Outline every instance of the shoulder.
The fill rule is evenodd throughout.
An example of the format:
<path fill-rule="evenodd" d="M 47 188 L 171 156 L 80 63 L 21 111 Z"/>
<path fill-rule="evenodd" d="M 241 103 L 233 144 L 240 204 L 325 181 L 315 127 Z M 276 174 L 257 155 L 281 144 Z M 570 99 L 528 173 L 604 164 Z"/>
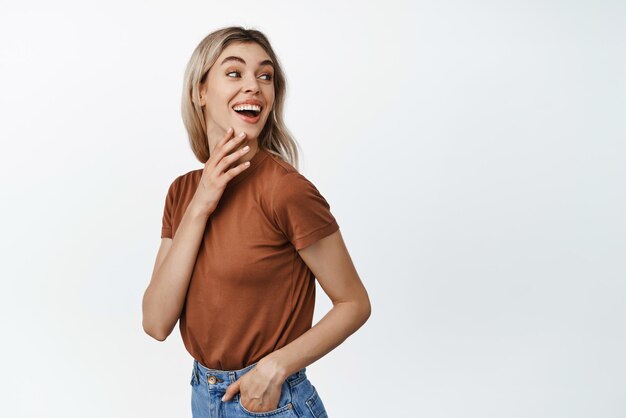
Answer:
<path fill-rule="evenodd" d="M 295 167 L 294 167 L 286 161 L 282 159 L 282 157 L 275 153 L 269 150 L 265 149 L 264 151 L 268 154 L 268 158 L 269 166 L 273 168 L 276 172 L 284 175 L 293 172 L 298 172 Z"/>
<path fill-rule="evenodd" d="M 270 187 L 269 193 L 270 199 L 270 206 L 273 213 L 290 212 L 300 208 L 313 211 L 329 209 L 330 206 L 316 185 L 303 174 L 294 169 L 282 173 L 276 176 Z"/>
<path fill-rule="evenodd" d="M 313 189 L 317 192 L 317 189 L 310 180 L 293 166 L 284 160 L 279 156 L 268 152 L 267 164 L 265 164 L 265 180 L 268 187 L 267 191 L 272 201 L 281 200 L 291 197 L 295 197 L 304 193 L 308 190 Z"/>
<path fill-rule="evenodd" d="M 286 161 L 279 155 L 273 153 L 266 149 L 263 150 L 266 154 L 257 170 L 253 173 L 256 178 L 255 182 L 261 195 L 260 200 L 262 207 L 269 218 L 276 218 L 277 214 L 289 209 L 287 208 L 305 204 L 313 198 L 314 200 L 319 194 L 319 192 L 309 179 L 299 172 L 296 168 Z"/>
<path fill-rule="evenodd" d="M 183 174 L 182 174 L 175 179 L 175 181 L 179 181 L 180 183 L 184 184 L 196 181 L 201 175 L 203 171 L 203 168 L 201 168 L 197 169 L 191 170 Z"/>
<path fill-rule="evenodd" d="M 177 176 L 170 183 L 167 193 L 167 200 L 170 205 L 177 205 L 187 196 L 195 190 L 201 176 L 203 169 L 198 169 L 194 170 L 191 170 Z"/>
<path fill-rule="evenodd" d="M 265 178 L 268 189 L 269 203 L 269 217 L 273 223 L 289 240 L 297 251 L 308 246 L 339 228 L 338 224 L 327 201 L 314 184 L 304 175 L 278 157 L 272 157 L 271 171 L 272 178 Z"/>
<path fill-rule="evenodd" d="M 191 186 L 200 178 L 203 170 L 204 169 L 197 169 L 191 170 L 179 175 L 172 181 L 170 185 L 170 189 L 179 189 Z"/>

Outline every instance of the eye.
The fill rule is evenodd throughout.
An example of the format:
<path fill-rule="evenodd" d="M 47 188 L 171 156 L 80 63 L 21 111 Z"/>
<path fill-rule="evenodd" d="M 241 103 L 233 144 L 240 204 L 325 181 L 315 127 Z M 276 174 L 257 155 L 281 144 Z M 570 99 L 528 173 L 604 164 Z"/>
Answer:
<path fill-rule="evenodd" d="M 265 74 L 260 75 L 263 76 L 268 77 L 264 80 L 267 81 L 271 81 L 272 79 L 272 75 L 270 74 L 265 73 Z M 237 73 L 240 77 L 241 73 L 239 71 L 235 70 L 233 71 L 231 71 L 225 74 L 229 77 L 230 77 L 229 74 Z M 232 76 L 231 78 L 233 78 Z"/>

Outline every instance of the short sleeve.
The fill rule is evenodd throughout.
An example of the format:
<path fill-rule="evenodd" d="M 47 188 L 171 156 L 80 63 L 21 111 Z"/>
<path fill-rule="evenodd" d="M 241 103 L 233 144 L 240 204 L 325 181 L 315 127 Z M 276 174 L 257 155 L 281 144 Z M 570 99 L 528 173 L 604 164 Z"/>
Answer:
<path fill-rule="evenodd" d="M 178 183 L 178 177 L 170 184 L 165 200 L 162 222 L 161 238 L 172 238 L 172 218 L 174 210 L 175 199 Z"/>
<path fill-rule="evenodd" d="M 271 204 L 274 221 L 294 246 L 298 250 L 308 246 L 338 230 L 339 226 L 330 209 L 330 205 L 311 182 L 298 172 L 292 172 L 285 175 L 278 180 L 273 188 Z"/>

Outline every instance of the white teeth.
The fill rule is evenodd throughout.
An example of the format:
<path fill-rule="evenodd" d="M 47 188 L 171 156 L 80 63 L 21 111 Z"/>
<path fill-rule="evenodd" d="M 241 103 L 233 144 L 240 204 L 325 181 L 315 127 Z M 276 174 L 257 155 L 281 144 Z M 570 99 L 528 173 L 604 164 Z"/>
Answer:
<path fill-rule="evenodd" d="M 243 110 L 252 110 L 258 112 L 262 111 L 261 110 L 261 107 L 257 105 L 247 104 L 243 104 L 245 105 L 237 105 L 232 108 L 236 111 Z"/>

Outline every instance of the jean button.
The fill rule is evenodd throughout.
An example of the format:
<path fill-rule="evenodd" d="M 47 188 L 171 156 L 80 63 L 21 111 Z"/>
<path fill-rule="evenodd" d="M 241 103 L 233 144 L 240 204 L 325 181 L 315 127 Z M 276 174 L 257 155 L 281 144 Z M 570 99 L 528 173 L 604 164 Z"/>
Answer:
<path fill-rule="evenodd" d="M 216 377 L 211 375 L 208 380 L 209 383 L 211 384 L 215 384 L 217 380 L 216 381 Z"/>

